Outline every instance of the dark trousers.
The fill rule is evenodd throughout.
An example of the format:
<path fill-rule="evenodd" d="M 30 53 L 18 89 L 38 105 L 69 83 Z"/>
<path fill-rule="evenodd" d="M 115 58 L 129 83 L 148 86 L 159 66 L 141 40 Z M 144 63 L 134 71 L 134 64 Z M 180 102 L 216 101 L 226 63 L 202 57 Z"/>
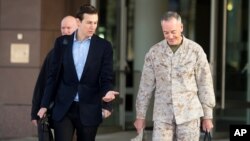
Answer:
<path fill-rule="evenodd" d="M 98 126 L 85 126 L 81 124 L 79 110 L 79 105 L 77 102 L 73 102 L 68 112 L 64 118 L 60 121 L 54 121 L 55 140 L 56 141 L 72 141 L 74 133 L 75 129 L 76 131 L 77 141 L 95 141 L 95 139 L 97 132 Z"/>

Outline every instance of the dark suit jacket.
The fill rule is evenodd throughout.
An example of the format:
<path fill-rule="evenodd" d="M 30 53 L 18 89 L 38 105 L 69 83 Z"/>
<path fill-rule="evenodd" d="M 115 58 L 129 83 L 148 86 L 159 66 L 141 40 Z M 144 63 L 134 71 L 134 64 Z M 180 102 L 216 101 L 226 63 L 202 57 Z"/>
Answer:
<path fill-rule="evenodd" d="M 56 39 L 53 51 L 51 65 L 42 102 L 41 107 L 48 107 L 51 101 L 55 96 L 55 103 L 52 114 L 52 118 L 57 121 L 61 120 L 65 115 L 73 102 L 77 92 L 78 92 L 79 96 L 80 115 L 81 121 L 83 125 L 92 126 L 99 125 L 102 121 L 102 116 L 101 112 L 102 106 L 102 98 L 108 91 L 113 89 L 113 52 L 111 44 L 107 41 L 95 35 L 94 34 L 91 38 L 89 50 L 84 69 L 80 80 L 78 80 L 74 64 L 72 49 L 73 45 L 74 34 L 68 36 L 68 35 L 59 37 Z M 56 83 L 57 75 L 58 75 L 59 81 Z"/>
<path fill-rule="evenodd" d="M 37 79 L 33 93 L 32 102 L 31 113 L 31 117 L 32 121 L 34 119 L 38 120 L 40 118 L 37 115 L 38 111 L 39 111 L 42 99 L 44 92 L 45 87 L 47 78 L 48 78 L 49 66 L 50 63 L 52 59 L 52 49 L 47 55 L 44 61 Z M 112 105 L 112 102 L 103 102 L 102 104 L 102 108 L 110 111 L 111 113 L 113 109 Z"/>
<path fill-rule="evenodd" d="M 52 59 L 52 49 L 47 55 L 44 61 L 39 74 L 37 79 L 33 93 L 32 103 L 31 112 L 31 117 L 32 121 L 34 119 L 38 120 L 40 118 L 37 115 L 38 111 L 39 111 L 42 99 L 42 95 L 43 96 L 46 83 L 47 77 L 48 79 L 49 65 Z M 102 107 L 102 108 L 110 111 L 111 113 L 113 109 L 112 105 L 112 102 L 103 102 Z"/>
<path fill-rule="evenodd" d="M 51 57 L 52 51 L 50 51 L 47 55 L 44 61 L 39 74 L 37 79 L 33 93 L 32 103 L 31 112 L 31 119 L 34 120 L 34 119 L 38 120 L 40 118 L 37 115 L 38 112 L 40 108 L 41 102 L 45 87 L 46 81 L 48 76 L 49 66 L 49 62 Z"/>

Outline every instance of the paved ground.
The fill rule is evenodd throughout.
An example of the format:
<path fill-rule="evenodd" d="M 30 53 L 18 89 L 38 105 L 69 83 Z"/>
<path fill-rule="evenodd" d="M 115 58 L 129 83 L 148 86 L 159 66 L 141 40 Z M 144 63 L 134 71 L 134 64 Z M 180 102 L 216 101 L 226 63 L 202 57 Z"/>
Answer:
<path fill-rule="evenodd" d="M 119 132 L 104 134 L 97 135 L 96 140 L 97 141 L 130 141 L 130 139 L 136 137 L 136 135 L 135 131 L 122 131 L 124 132 Z M 26 138 L 16 139 L 4 140 L 0 140 L 3 141 L 37 141 L 37 138 L 35 137 L 28 137 Z M 151 141 L 151 131 L 146 131 L 145 134 L 145 141 Z M 213 139 L 213 141 L 229 141 L 229 139 Z"/>

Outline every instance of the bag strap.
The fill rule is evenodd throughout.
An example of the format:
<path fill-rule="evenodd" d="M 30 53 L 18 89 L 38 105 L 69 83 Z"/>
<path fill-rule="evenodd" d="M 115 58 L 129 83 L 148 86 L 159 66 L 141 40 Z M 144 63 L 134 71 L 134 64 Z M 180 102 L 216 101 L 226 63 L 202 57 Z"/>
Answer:
<path fill-rule="evenodd" d="M 203 141 L 212 141 L 211 133 L 209 131 L 205 131 L 205 133 Z"/>

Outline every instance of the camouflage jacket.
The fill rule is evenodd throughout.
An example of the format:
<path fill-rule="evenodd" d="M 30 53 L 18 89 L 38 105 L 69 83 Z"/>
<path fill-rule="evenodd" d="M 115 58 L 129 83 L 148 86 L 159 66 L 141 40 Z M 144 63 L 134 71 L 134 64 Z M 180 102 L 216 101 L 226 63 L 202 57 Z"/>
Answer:
<path fill-rule="evenodd" d="M 140 84 L 136 102 L 136 110 L 137 118 L 145 119 L 150 99 L 154 95 L 153 121 L 154 120 L 170 123 L 175 122 L 179 124 L 201 117 L 208 119 L 213 119 L 213 108 L 215 105 L 215 98 L 213 86 L 213 82 L 208 61 L 206 55 L 201 46 L 183 36 L 183 42 L 174 54 L 173 52 L 165 40 L 162 41 L 151 47 L 148 53 L 146 54 Z"/>

